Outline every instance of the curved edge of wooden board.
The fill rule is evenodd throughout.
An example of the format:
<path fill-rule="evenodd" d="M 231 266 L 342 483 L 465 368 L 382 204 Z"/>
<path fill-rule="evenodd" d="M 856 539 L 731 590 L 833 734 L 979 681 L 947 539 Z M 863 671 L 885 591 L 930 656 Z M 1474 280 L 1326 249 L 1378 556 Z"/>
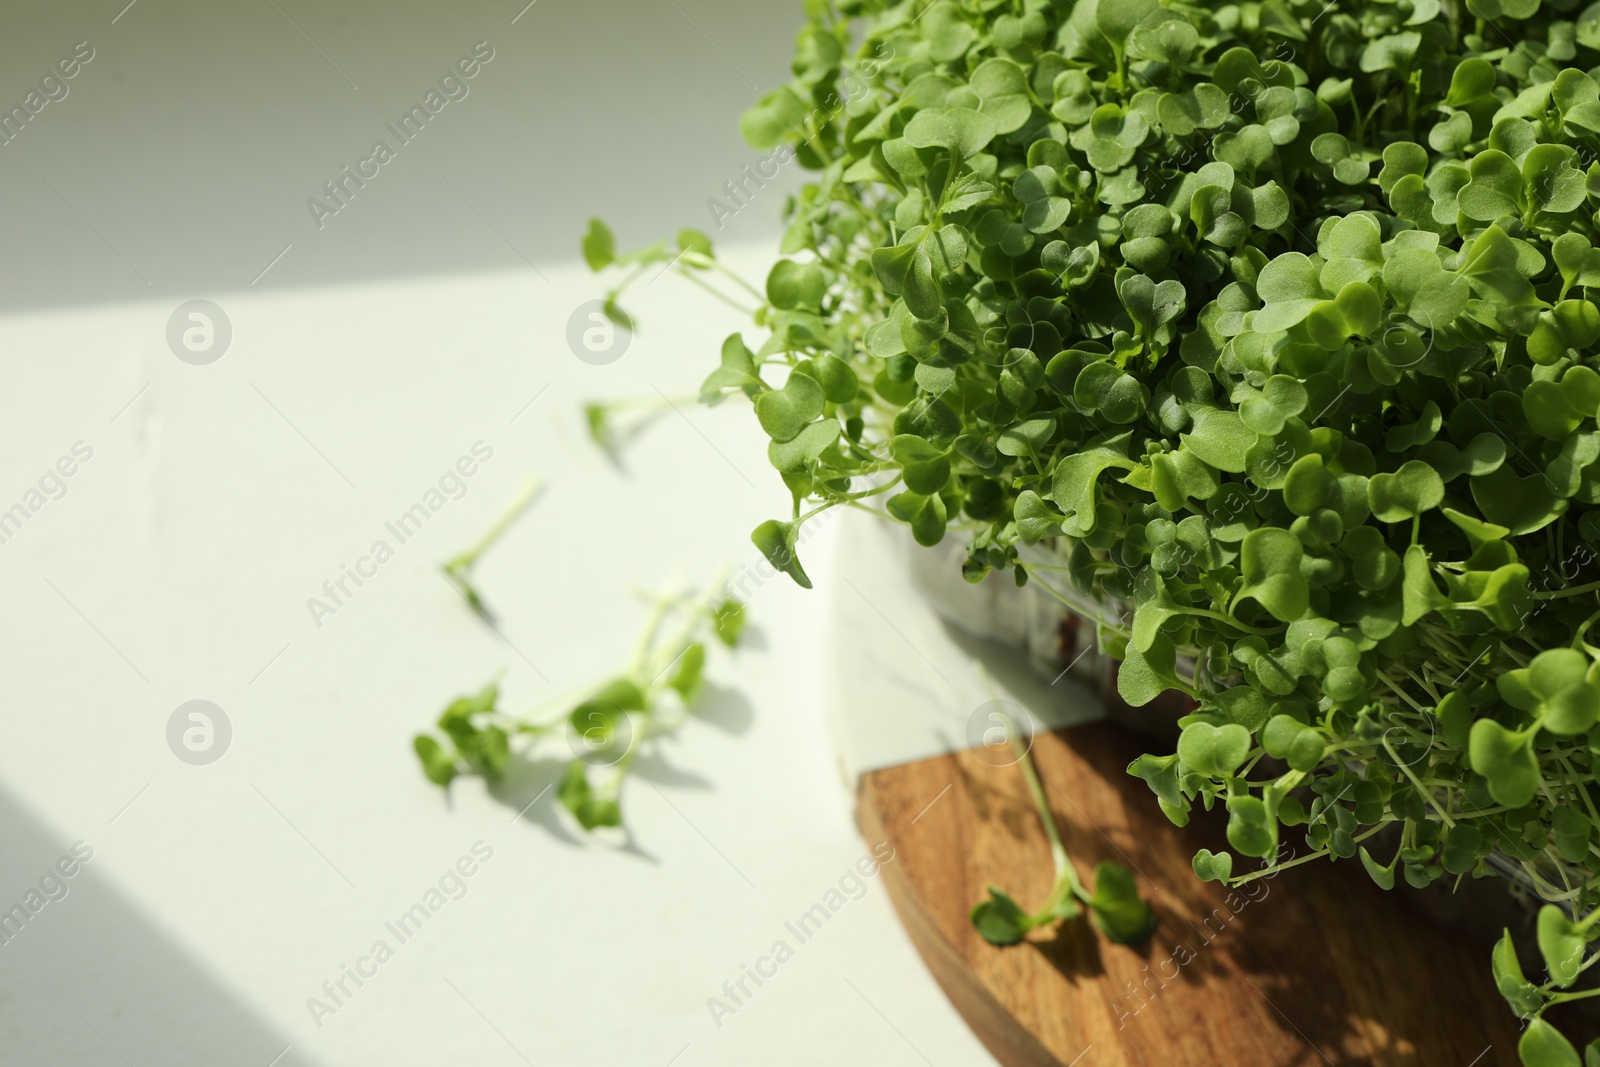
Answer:
<path fill-rule="evenodd" d="M 901 923 L 951 1003 L 1004 1067 L 1067 1067 L 1091 1047 L 1097 1067 L 1176 1067 L 1214 1063 L 1237 1067 L 1432 1067 L 1436 1064 L 1514 1063 L 1519 1026 L 1488 975 L 1488 945 L 1431 922 L 1345 865 L 1302 866 L 1274 877 L 1253 904 L 1194 878 L 1189 861 L 1197 847 L 1226 848 L 1215 812 L 1180 830 L 1160 815 L 1144 784 L 1123 772 L 1146 743 L 1106 723 L 1035 735 L 1034 758 L 1070 852 L 1082 873 L 1104 858 L 1135 866 L 1161 923 L 1149 946 L 1112 946 L 1081 921 L 1034 933 L 1021 947 L 995 950 L 970 930 L 965 914 L 991 881 L 1011 891 L 1024 906 L 1046 895 L 1051 878 L 1048 852 L 1020 772 L 965 751 L 870 773 L 858 784 L 857 823 L 870 842 L 888 841 L 897 852 L 882 874 Z M 1174 947 L 1193 948 L 1174 968 Z"/>
<path fill-rule="evenodd" d="M 1008 1009 L 994 997 L 954 946 L 940 932 L 920 904 L 902 865 L 888 864 L 881 868 L 890 898 L 906 932 L 949 1000 L 986 1048 L 1006 1067 L 1060 1067 L 1060 1061 L 1024 1028 L 1018 1025 Z M 857 798 L 857 821 L 864 838 L 871 843 L 890 839 L 874 789 L 874 778 L 863 776 Z"/>

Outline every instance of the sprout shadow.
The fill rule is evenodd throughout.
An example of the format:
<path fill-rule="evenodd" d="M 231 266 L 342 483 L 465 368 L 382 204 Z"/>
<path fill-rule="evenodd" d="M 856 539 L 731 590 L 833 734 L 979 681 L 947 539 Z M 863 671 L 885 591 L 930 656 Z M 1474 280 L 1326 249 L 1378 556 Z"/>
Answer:
<path fill-rule="evenodd" d="M 1075 918 L 1058 923 L 1052 928 L 1041 935 L 1032 935 L 1023 943 L 1070 981 L 1099 978 L 1105 974 L 1105 970 L 1099 937 L 1087 915 L 1081 914 Z"/>
<path fill-rule="evenodd" d="M 517 813 L 512 819 L 538 825 L 563 844 L 578 847 L 585 842 L 572 831 L 555 795 L 565 770 L 566 761 L 554 758 L 530 758 L 521 754 L 514 754 L 500 780 L 490 785 L 488 791 L 491 796 Z"/>
<path fill-rule="evenodd" d="M 738 651 L 744 651 L 748 650 L 758 652 L 767 651 L 770 647 L 764 631 L 759 625 L 749 621 L 747 615 L 747 620 L 738 638 Z"/>
<path fill-rule="evenodd" d="M 691 715 L 733 736 L 744 736 L 754 724 L 755 707 L 741 691 L 707 682 L 704 686 L 698 699 L 690 708 Z"/>
<path fill-rule="evenodd" d="M 671 786 L 706 791 L 713 789 L 712 783 L 704 777 L 673 766 L 667 758 L 659 743 L 641 749 L 632 766 L 633 773 L 640 779 L 661 786 Z"/>
<path fill-rule="evenodd" d="M 535 824 L 560 843 L 576 848 L 596 844 L 628 853 L 655 864 L 660 859 L 645 848 L 627 825 L 628 787 L 625 783 L 623 796 L 624 824 L 621 828 L 601 828 L 592 832 L 583 832 L 561 803 L 557 793 L 570 761 L 567 757 L 531 755 L 524 751 L 513 751 L 499 780 L 485 784 L 488 795 L 514 813 L 509 821 Z M 630 777 L 640 785 L 709 791 L 715 787 L 712 780 L 674 765 L 669 756 L 670 743 L 677 739 L 673 733 L 643 740 L 630 768 Z M 754 725 L 754 707 L 740 691 L 708 683 L 688 715 L 732 735 L 743 735 Z M 454 806 L 453 790 L 444 790 L 446 804 Z"/>

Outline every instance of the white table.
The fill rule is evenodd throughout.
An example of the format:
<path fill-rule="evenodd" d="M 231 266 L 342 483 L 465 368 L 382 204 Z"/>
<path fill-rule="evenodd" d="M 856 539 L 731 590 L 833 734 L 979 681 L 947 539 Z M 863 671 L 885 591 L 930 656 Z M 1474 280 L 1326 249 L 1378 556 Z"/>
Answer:
<path fill-rule="evenodd" d="M 596 367 L 573 357 L 564 340 L 569 313 L 599 289 L 581 264 L 544 264 L 538 269 L 314 288 L 209 293 L 232 320 L 231 347 L 209 366 L 180 362 L 164 338 L 174 298 L 72 308 L 0 318 L 8 390 L 0 401 L 0 512 L 81 439 L 94 453 L 0 549 L 0 586 L 6 602 L 5 745 L 0 757 L 0 905 L 19 900 L 80 839 L 94 854 L 0 952 L 0 1063 L 61 1065 L 540 1064 L 991 1064 L 915 957 L 876 879 L 718 1028 L 707 1006 L 863 855 L 821 706 L 824 597 L 774 579 L 753 592 L 750 646 L 714 661 L 711 711 L 640 762 L 624 798 L 633 851 L 582 840 L 547 793 L 523 816 L 470 780 L 444 795 L 421 778 L 408 743 L 448 699 L 502 672 L 510 706 L 528 705 L 589 681 L 624 663 L 644 612 L 629 588 L 711 576 L 722 562 L 755 563 L 747 530 L 787 505 L 754 420 L 741 403 L 667 414 L 628 451 L 625 475 L 587 443 L 579 404 L 590 397 L 692 393 L 734 318 L 671 277 L 639 290 L 640 333 L 620 362 Z M 306 604 L 480 439 L 495 451 L 453 499 L 318 628 Z M 546 492 L 477 569 L 508 644 L 479 622 L 440 576 L 437 563 L 475 539 L 533 472 L 549 479 Z M 198 697 L 225 709 L 233 739 L 217 763 L 189 766 L 168 749 L 166 723 L 179 704 Z M 403 945 L 386 929 L 481 840 L 494 853 Z M 318 1026 L 306 1002 L 384 939 L 393 953 Z M 826 533 L 807 552 L 813 577 L 828 573 Z M 771 250 L 740 250 L 733 259 L 757 277 Z"/>

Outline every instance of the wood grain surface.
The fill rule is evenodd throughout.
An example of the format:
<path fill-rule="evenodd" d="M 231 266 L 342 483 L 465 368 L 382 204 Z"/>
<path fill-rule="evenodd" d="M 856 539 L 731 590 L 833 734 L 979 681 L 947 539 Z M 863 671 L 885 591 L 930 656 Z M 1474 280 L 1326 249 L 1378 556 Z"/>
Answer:
<path fill-rule="evenodd" d="M 984 752 L 965 752 L 869 773 L 861 782 L 857 820 L 869 842 L 891 841 L 896 857 L 883 868 L 892 899 L 912 939 L 956 1008 L 1004 1067 L 1189 1067 L 1302 1067 L 1371 1064 L 1387 1067 L 1482 1067 L 1516 1063 L 1517 1021 L 1494 987 L 1488 968 L 1489 945 L 1431 922 L 1366 879 L 1360 870 L 1317 860 L 1235 890 L 1197 881 L 1190 864 L 1197 848 L 1226 849 L 1219 819 L 1199 816 L 1181 831 L 1166 821 L 1144 783 L 1124 771 L 1148 743 L 1105 723 L 1036 736 L 1032 752 L 1069 851 L 1085 878 L 1102 858 L 1133 868 L 1161 923 L 1151 941 L 1139 949 L 1111 944 L 1079 919 L 1005 950 L 989 946 L 969 927 L 967 912 L 995 882 L 1027 908 L 1038 908 L 1053 880 L 1048 847 L 1018 767 L 990 765 Z"/>

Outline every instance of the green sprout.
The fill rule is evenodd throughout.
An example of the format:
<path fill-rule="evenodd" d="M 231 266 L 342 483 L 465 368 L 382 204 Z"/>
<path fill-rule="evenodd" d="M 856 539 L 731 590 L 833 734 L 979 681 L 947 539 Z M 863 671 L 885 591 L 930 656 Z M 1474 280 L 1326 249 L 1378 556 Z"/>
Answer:
<path fill-rule="evenodd" d="M 708 644 L 714 641 L 732 649 L 741 637 L 745 619 L 743 605 L 718 593 L 703 596 L 680 592 L 651 595 L 651 614 L 626 669 L 559 701 L 516 714 L 502 710 L 498 682 L 449 703 L 436 722 L 438 733 L 421 733 L 414 738 L 414 749 L 426 778 L 446 788 L 459 776 L 470 773 L 495 784 L 503 780 L 513 759 L 528 760 L 551 742 L 564 741 L 571 755 L 556 793 L 559 800 L 585 830 L 622 825 L 621 788 L 632 764 L 648 741 L 680 728 L 704 691 Z"/>
<path fill-rule="evenodd" d="M 1010 716 L 1000 713 L 1006 737 L 1021 769 L 1050 848 L 1056 878 L 1039 911 L 1029 914 L 1009 895 L 994 885 L 988 886 L 989 899 L 974 905 L 968 920 L 984 939 L 997 947 L 1019 944 L 1031 930 L 1078 917 L 1087 907 L 1097 928 L 1113 943 L 1136 944 L 1145 941 L 1156 928 L 1156 915 L 1140 897 L 1132 873 L 1113 861 L 1102 861 L 1095 866 L 1093 890 L 1084 884 L 1068 854 L 1030 752 L 1031 739 L 1022 738 Z M 987 673 L 977 664 L 977 671 L 990 692 L 991 702 L 999 703 Z"/>
<path fill-rule="evenodd" d="M 671 398 L 661 395 L 646 397 L 629 397 L 606 402 L 589 402 L 583 408 L 590 440 L 615 462 L 619 461 L 623 449 L 659 418 L 694 402 L 694 397 Z"/>
<path fill-rule="evenodd" d="M 535 476 L 527 481 L 509 507 L 475 544 L 445 562 L 441 567 L 444 574 L 475 612 L 487 620 L 491 618 L 484 601 L 471 579 L 471 571 L 483 553 L 488 550 L 531 503 L 542 487 L 542 481 Z"/>

